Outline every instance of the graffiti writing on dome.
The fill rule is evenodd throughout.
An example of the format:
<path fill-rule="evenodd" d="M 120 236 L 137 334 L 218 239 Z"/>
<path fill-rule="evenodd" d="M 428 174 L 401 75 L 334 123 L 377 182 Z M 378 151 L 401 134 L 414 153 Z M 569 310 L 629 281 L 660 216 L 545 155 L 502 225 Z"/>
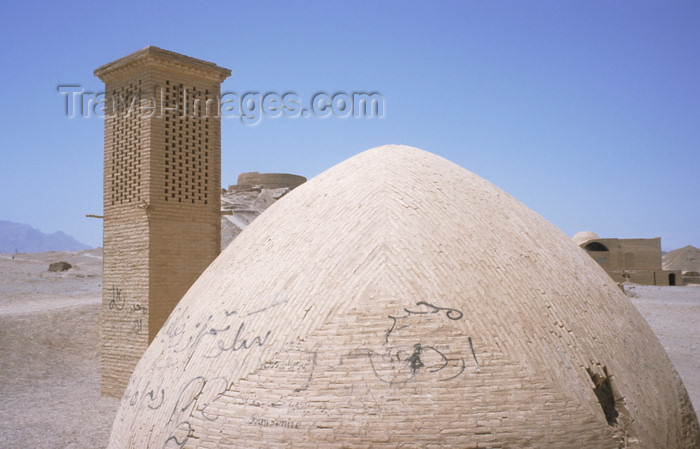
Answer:
<path fill-rule="evenodd" d="M 222 314 L 217 315 L 211 314 L 194 325 L 194 329 L 190 329 L 188 334 L 187 329 L 188 322 L 178 325 L 174 324 L 166 327 L 164 341 L 167 341 L 167 347 L 174 353 L 179 353 L 187 351 L 196 352 L 201 348 L 200 355 L 205 358 L 216 358 L 225 353 L 234 353 L 264 346 L 272 334 L 272 329 L 255 330 L 251 328 L 249 322 L 244 319 L 240 319 L 238 313 L 224 310 Z"/>
<path fill-rule="evenodd" d="M 214 413 L 210 413 L 208 409 L 228 390 L 229 384 L 225 377 L 217 377 L 209 380 L 201 375 L 188 381 L 178 394 L 167 424 L 171 428 L 162 448 L 182 448 L 188 440 L 194 436 L 194 429 L 191 423 L 191 418 L 198 417 L 208 421 L 217 421 L 218 415 Z"/>
<path fill-rule="evenodd" d="M 194 358 L 211 359 L 222 359 L 225 354 L 233 355 L 242 352 L 249 352 L 268 344 L 273 332 L 266 320 L 254 317 L 287 302 L 283 299 L 277 299 L 249 312 L 222 309 L 195 320 L 185 316 L 167 323 L 159 335 L 160 341 L 165 347 L 165 364 L 158 364 L 155 368 L 161 370 L 176 367 L 185 371 Z M 181 448 L 197 436 L 193 423 L 218 420 L 217 403 L 225 393 L 233 389 L 233 384 L 225 377 L 208 377 L 193 365 L 191 377 L 185 377 L 178 387 L 168 389 L 154 383 L 153 377 L 147 378 L 133 377 L 122 398 L 123 404 L 146 411 L 165 410 L 168 418 L 161 442 L 163 448 Z M 146 309 L 138 305 L 131 306 L 120 289 L 113 289 L 112 300 L 109 305 L 110 309 L 143 315 Z M 311 360 L 298 366 L 285 361 L 267 361 L 266 369 L 300 370 L 315 363 L 315 352 Z M 263 427 L 280 427 L 297 428 L 298 424 L 277 419 L 259 418 L 255 425 Z"/>
<path fill-rule="evenodd" d="M 386 333 L 385 340 L 387 344 L 392 333 L 408 327 L 412 324 L 406 320 L 413 316 L 418 316 L 440 314 L 444 312 L 445 317 L 452 321 L 461 320 L 464 316 L 463 312 L 456 309 L 440 307 L 424 301 L 416 302 L 417 310 L 411 310 L 407 308 L 404 308 L 403 314 L 397 316 L 389 315 L 388 318 L 392 320 L 392 324 Z"/>
<path fill-rule="evenodd" d="M 364 348 L 358 351 L 366 356 L 377 379 L 391 385 L 404 384 L 419 377 L 442 381 L 452 380 L 464 374 L 472 360 L 478 372 L 479 366 L 471 337 L 461 338 L 456 334 L 444 339 L 445 331 L 435 333 L 435 329 L 444 329 L 445 325 L 464 319 L 464 313 L 458 309 L 443 307 L 424 301 L 420 301 L 410 308 L 406 308 L 400 313 L 388 316 L 390 324 L 385 333 L 382 349 L 372 349 Z M 440 342 L 440 334 L 444 337 Z M 465 339 L 462 345 L 458 344 Z"/>
<path fill-rule="evenodd" d="M 302 422 L 290 420 L 282 418 L 262 418 L 252 417 L 248 424 L 261 427 L 279 427 L 295 429 L 299 429 Z"/>

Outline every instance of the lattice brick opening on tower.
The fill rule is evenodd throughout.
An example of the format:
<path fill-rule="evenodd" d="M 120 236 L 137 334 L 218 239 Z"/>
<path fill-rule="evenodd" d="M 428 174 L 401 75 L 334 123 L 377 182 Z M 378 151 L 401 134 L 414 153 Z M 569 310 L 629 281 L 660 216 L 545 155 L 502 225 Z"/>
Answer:
<path fill-rule="evenodd" d="M 209 192 L 209 142 L 210 132 L 206 114 L 206 100 L 210 94 L 208 90 L 203 91 L 194 86 L 172 83 L 166 80 L 164 97 L 166 106 L 163 114 L 165 151 L 164 196 L 165 201 L 171 201 L 208 204 Z M 199 117 L 190 115 L 195 113 L 200 113 Z"/>
<path fill-rule="evenodd" d="M 117 103 L 113 105 L 117 113 L 113 116 L 111 126 L 112 126 L 113 146 L 111 157 L 111 178 L 112 182 L 111 201 L 112 205 L 128 203 L 141 200 L 141 163 L 140 138 L 142 127 L 142 121 L 139 116 L 137 108 L 130 108 L 132 99 L 136 98 L 139 93 L 141 81 L 130 83 L 112 91 L 112 97 Z"/>

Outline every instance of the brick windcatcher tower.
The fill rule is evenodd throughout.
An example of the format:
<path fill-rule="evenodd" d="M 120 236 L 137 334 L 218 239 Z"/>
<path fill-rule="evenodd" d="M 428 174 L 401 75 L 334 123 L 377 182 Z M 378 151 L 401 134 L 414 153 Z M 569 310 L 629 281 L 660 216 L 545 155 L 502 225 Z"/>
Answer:
<path fill-rule="evenodd" d="M 228 70 L 211 63 L 153 47 L 148 47 L 95 69 L 94 74 L 105 83 L 104 184 L 104 252 L 102 318 L 101 389 L 102 395 L 121 396 L 138 361 L 180 299 L 220 251 L 220 83 L 232 73 Z"/>

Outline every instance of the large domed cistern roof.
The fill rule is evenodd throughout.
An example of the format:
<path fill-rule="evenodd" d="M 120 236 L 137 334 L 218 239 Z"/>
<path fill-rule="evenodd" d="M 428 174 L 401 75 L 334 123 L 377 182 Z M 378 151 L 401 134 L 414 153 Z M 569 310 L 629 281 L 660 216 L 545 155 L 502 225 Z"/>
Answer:
<path fill-rule="evenodd" d="M 603 270 L 565 235 L 515 199 L 478 176 L 436 155 L 405 146 L 385 146 L 366 151 L 341 163 L 288 193 L 245 229 L 194 284 L 167 321 L 134 372 L 115 421 L 109 448 L 483 448 L 698 448 L 698 423 L 683 385 L 649 326 Z"/>

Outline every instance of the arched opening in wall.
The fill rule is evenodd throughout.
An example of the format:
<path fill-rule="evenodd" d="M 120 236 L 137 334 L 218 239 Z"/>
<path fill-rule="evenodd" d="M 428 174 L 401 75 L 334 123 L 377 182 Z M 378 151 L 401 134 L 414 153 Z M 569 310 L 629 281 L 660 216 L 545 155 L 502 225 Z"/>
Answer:
<path fill-rule="evenodd" d="M 596 262 L 602 266 L 606 266 L 608 262 L 609 252 L 608 248 L 603 244 L 597 241 L 593 241 L 582 247 Z"/>
<path fill-rule="evenodd" d="M 675 286 L 676 284 L 676 277 L 675 273 L 670 273 L 668 277 L 668 282 L 670 286 Z"/>
<path fill-rule="evenodd" d="M 609 250 L 606 246 L 599 242 L 591 242 L 584 246 L 585 251 L 609 251 Z"/>

